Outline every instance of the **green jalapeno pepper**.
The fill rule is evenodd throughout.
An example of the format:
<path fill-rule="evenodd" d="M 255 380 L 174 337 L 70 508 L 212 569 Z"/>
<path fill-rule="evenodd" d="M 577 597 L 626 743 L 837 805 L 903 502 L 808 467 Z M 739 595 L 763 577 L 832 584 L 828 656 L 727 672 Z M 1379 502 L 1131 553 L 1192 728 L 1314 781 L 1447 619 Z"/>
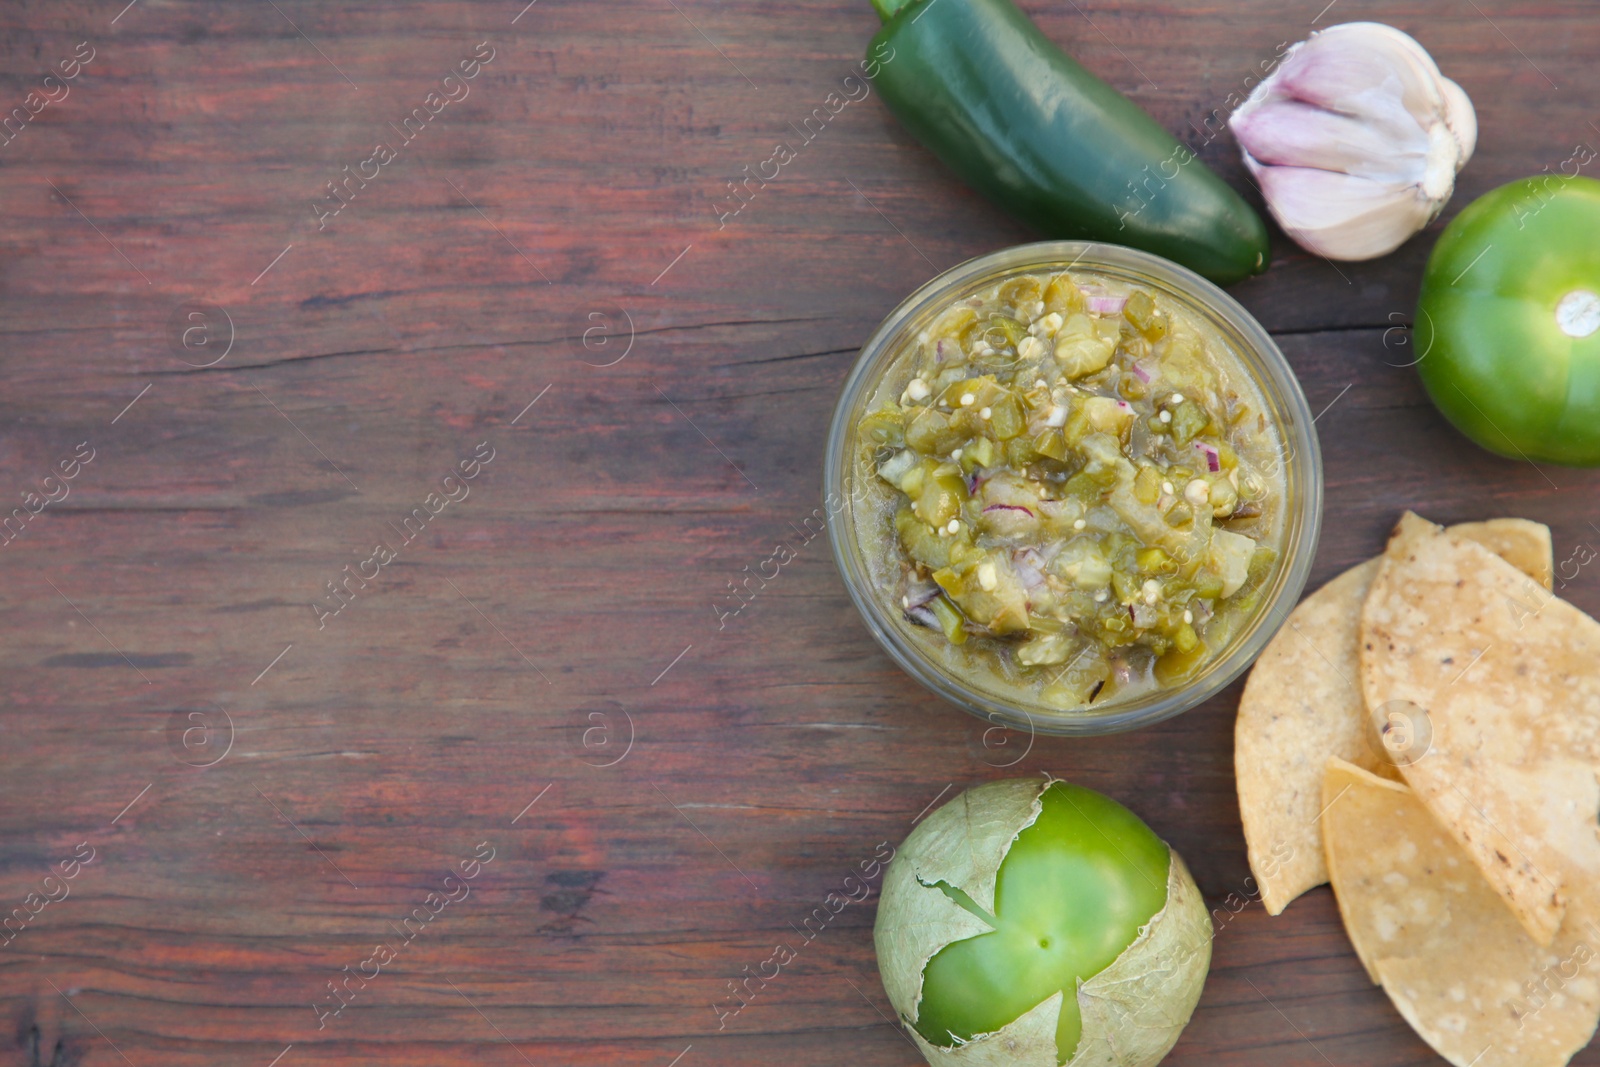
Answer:
<path fill-rule="evenodd" d="M 1129 245 L 1167 257 L 1222 285 L 1264 271 L 1270 254 L 1264 221 L 1243 199 L 1143 110 L 1057 49 L 1010 0 L 872 0 L 884 22 L 867 52 L 880 68 L 875 82 L 886 104 L 910 131 L 965 181 L 1049 237 L 1084 239 Z"/>

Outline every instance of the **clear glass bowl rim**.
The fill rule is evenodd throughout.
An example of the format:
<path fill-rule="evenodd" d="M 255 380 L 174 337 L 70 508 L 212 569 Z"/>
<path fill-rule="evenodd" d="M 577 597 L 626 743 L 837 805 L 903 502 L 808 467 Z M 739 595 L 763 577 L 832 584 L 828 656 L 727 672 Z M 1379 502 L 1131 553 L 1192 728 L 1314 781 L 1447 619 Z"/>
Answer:
<path fill-rule="evenodd" d="M 833 557 L 853 602 L 876 641 L 905 672 L 931 691 L 987 722 L 1036 734 L 1086 736 L 1128 731 L 1163 721 L 1199 705 L 1229 686 L 1256 658 L 1297 604 L 1314 563 L 1322 513 L 1323 469 L 1312 413 L 1291 367 L 1266 330 L 1239 303 L 1208 280 L 1164 258 L 1119 245 L 1077 241 L 1044 241 L 1006 248 L 965 261 L 933 278 L 901 302 L 869 337 L 841 390 L 825 445 L 823 490 Z M 903 636 L 872 589 L 856 548 L 852 501 L 845 491 L 851 463 L 852 412 L 863 394 L 876 381 L 902 326 L 932 305 L 947 301 L 981 277 L 1031 269 L 1061 268 L 1093 270 L 1103 267 L 1140 275 L 1174 291 L 1237 332 L 1259 388 L 1290 417 L 1279 427 L 1286 449 L 1285 482 L 1295 483 L 1285 524 L 1285 565 L 1279 569 L 1276 589 L 1224 655 L 1198 677 L 1177 688 L 1156 691 L 1096 713 L 1039 712 L 1005 703 L 969 686 L 929 660 Z"/>

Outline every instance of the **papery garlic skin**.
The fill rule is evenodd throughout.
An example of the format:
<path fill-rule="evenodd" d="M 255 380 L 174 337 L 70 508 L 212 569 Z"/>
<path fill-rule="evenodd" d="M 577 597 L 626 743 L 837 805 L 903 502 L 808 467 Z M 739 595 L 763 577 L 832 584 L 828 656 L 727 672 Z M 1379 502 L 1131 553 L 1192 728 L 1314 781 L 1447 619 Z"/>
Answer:
<path fill-rule="evenodd" d="M 1231 122 L 1247 166 L 1258 181 L 1271 213 L 1290 237 L 1311 252 L 1336 260 L 1365 260 L 1389 253 L 1435 218 L 1453 194 L 1454 178 L 1475 149 L 1477 126 L 1473 105 L 1459 85 L 1443 76 L 1428 53 L 1412 37 L 1383 23 L 1359 22 L 1333 26 L 1290 48 L 1277 68 L 1236 111 Z"/>

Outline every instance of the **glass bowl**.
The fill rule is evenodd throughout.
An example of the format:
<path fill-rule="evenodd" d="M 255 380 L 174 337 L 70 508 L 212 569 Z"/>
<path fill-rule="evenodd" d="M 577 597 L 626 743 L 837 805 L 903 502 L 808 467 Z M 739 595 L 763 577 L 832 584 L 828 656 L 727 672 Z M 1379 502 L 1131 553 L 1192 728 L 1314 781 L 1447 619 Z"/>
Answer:
<path fill-rule="evenodd" d="M 905 299 L 870 336 L 844 385 L 834 413 L 824 457 L 824 490 L 833 555 L 850 595 L 872 635 L 899 666 L 928 689 L 990 723 L 1041 734 L 1096 735 L 1135 729 L 1178 715 L 1217 694 L 1250 665 L 1297 604 L 1315 556 L 1322 508 L 1322 463 L 1311 412 L 1291 368 L 1265 329 L 1239 304 L 1212 283 L 1166 259 L 1121 246 L 1075 241 L 1048 241 L 1009 248 L 965 262 L 936 277 Z M 1278 557 L 1255 612 L 1238 626 L 1229 643 L 1184 682 L 1069 712 L 986 684 L 981 671 L 958 674 L 925 652 L 894 600 L 894 589 L 876 587 L 862 554 L 854 508 L 859 501 L 852 441 L 865 404 L 906 340 L 912 338 L 950 304 L 1016 274 L 1068 268 L 1151 289 L 1216 329 L 1258 390 L 1278 431 L 1285 498 Z"/>

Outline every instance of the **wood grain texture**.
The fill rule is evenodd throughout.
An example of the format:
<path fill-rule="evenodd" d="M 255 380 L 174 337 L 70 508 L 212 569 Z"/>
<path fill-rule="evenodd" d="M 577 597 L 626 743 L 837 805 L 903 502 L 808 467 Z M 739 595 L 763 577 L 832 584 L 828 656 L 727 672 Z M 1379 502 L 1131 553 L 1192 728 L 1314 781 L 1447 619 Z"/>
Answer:
<path fill-rule="evenodd" d="M 728 188 L 850 73 L 877 20 L 854 0 L 661 0 L 347 3 L 33 0 L 0 10 L 0 113 L 18 104 L 83 41 L 95 52 L 70 89 L 0 150 L 0 493 L 15 500 L 86 440 L 96 458 L 0 555 L 0 902 L 15 908 L 83 841 L 96 855 L 0 954 L 0 1065 L 610 1064 L 916 1064 L 894 1027 L 872 962 L 870 901 L 844 909 L 744 1011 L 719 1020 L 728 983 L 767 958 L 880 842 L 897 842 L 943 790 L 1045 769 L 1117 796 L 1181 851 L 1213 906 L 1248 887 L 1230 765 L 1237 687 L 1182 718 L 1130 736 L 1077 741 L 1004 737 L 917 689 L 868 639 L 821 540 L 795 532 L 819 504 L 820 456 L 830 408 L 858 347 L 885 313 L 935 271 L 1030 235 L 949 177 L 870 97 L 843 110 L 738 216 L 718 225 Z M 1277 239 L 1277 262 L 1235 293 L 1278 337 L 1320 416 L 1329 509 L 1313 583 L 1373 553 L 1403 507 L 1446 522 L 1517 513 L 1552 525 L 1558 561 L 1596 533 L 1596 474 L 1510 463 L 1477 450 L 1446 426 L 1420 391 L 1403 334 L 1432 237 L 1469 198 L 1593 144 L 1600 28 L 1586 0 L 1305 4 L 1027 0 L 1044 30 L 1188 140 L 1258 62 L 1318 24 L 1378 17 L 1416 34 L 1479 104 L 1480 144 L 1447 217 L 1388 259 L 1334 268 Z M 1436 1062 L 1356 963 L 1325 889 L 1270 922 L 1256 903 L 1219 922 L 1212 977 L 1171 1064 L 1394 1066 Z M 495 58 L 325 229 L 310 208 L 482 41 Z M 495 858 L 333 1018 L 328 983 L 358 969 L 482 842 Z M 226 309 L 234 345 L 214 367 L 173 343 L 172 313 L 194 301 Z M 394 530 L 483 441 L 495 457 L 409 544 Z M 321 629 L 312 604 L 383 539 L 398 555 Z M 715 605 L 783 539 L 799 556 L 720 629 Z M 1246 178 L 1226 133 L 1199 153 L 1240 189 Z M 1585 611 L 1600 611 L 1600 577 L 1587 570 L 1564 592 Z"/>

